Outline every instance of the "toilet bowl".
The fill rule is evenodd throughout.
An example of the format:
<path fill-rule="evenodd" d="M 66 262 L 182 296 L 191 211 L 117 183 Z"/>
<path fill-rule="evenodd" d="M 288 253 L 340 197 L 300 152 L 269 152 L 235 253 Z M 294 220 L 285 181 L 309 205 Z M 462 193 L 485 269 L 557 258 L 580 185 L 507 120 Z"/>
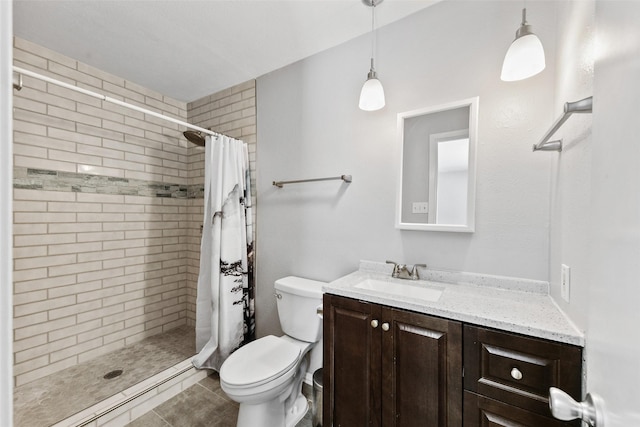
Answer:
<path fill-rule="evenodd" d="M 302 383 L 307 373 L 321 367 L 322 361 L 322 323 L 316 312 L 317 308 L 322 302 L 322 282 L 290 276 L 275 282 L 278 312 L 281 325 L 285 335 L 278 337 L 271 335 L 261 338 L 242 347 L 229 356 L 220 369 L 220 382 L 222 390 L 233 400 L 239 403 L 238 427 L 293 427 L 306 414 L 308 407 L 307 399 L 302 395 Z M 313 364 L 318 366 L 309 367 L 309 359 Z"/>

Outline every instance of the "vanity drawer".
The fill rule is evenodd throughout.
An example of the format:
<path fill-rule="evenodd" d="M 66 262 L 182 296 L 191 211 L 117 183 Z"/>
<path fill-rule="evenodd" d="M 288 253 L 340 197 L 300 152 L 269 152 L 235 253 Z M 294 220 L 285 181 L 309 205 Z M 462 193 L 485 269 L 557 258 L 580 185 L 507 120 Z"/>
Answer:
<path fill-rule="evenodd" d="M 464 391 L 464 420 L 463 427 L 559 427 L 567 427 L 569 426 L 580 427 L 580 421 L 576 420 L 569 422 L 561 421 L 547 417 L 519 408 L 467 391 Z"/>
<path fill-rule="evenodd" d="M 582 348 L 574 346 L 467 325 L 464 329 L 464 385 L 465 389 L 490 398 L 549 417 L 551 416 L 548 404 L 549 387 L 557 387 L 565 391 L 578 401 L 581 401 L 581 378 Z"/>

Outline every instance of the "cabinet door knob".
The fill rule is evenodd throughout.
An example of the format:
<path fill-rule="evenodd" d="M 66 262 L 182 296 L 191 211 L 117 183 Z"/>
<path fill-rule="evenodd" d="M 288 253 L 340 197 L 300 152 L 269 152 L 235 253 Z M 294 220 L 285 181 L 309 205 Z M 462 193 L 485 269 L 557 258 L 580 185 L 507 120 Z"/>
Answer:
<path fill-rule="evenodd" d="M 511 375 L 513 379 L 517 380 L 521 380 L 523 376 L 520 370 L 515 367 L 511 370 Z"/>
<path fill-rule="evenodd" d="M 385 322 L 386 323 L 383 323 L 381 327 L 382 327 L 383 331 L 388 331 L 389 329 L 389 324 Z"/>
<path fill-rule="evenodd" d="M 377 328 L 379 324 L 378 320 L 375 319 L 371 321 L 371 325 L 373 328 Z"/>

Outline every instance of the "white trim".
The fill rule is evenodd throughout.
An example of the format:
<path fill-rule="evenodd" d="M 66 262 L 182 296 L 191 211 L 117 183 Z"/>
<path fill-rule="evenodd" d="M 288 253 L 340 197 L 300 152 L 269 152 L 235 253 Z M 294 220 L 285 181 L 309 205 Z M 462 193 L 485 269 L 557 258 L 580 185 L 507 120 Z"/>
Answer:
<path fill-rule="evenodd" d="M 0 1 L 0 426 L 12 426 L 13 402 L 13 377 L 12 366 L 13 362 L 12 305 L 12 295 L 13 291 L 12 276 L 13 265 L 12 260 L 12 161 L 12 114 L 13 88 L 12 63 L 13 45 L 12 10 L 13 2 L 9 1 Z"/>
<path fill-rule="evenodd" d="M 462 129 L 453 131 L 431 134 L 429 137 L 429 195 L 428 200 L 429 204 L 428 219 L 428 223 L 433 224 L 437 224 L 437 219 L 438 205 L 437 201 L 438 175 L 439 143 L 457 139 L 468 139 L 469 131 L 468 129 Z"/>

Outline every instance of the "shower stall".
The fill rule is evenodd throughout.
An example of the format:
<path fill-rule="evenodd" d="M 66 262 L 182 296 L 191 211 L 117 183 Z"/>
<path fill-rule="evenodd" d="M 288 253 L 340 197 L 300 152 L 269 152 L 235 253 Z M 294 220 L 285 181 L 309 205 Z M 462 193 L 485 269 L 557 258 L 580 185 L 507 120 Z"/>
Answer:
<path fill-rule="evenodd" d="M 195 352 L 194 338 L 195 304 L 203 210 L 203 147 L 189 143 L 197 133 L 183 132 L 186 127 L 202 134 L 216 134 L 208 130 L 218 107 L 215 94 L 189 104 L 172 99 L 19 38 L 14 39 L 14 68 L 22 74 L 23 84 L 14 91 L 14 218 L 14 425 L 50 426 L 124 390 L 191 357 Z M 217 121 L 225 133 L 236 134 L 234 124 Z M 255 91 L 255 84 L 240 88 Z M 187 124 L 187 119 L 204 127 Z M 247 138 L 255 144 L 255 134 Z"/>

